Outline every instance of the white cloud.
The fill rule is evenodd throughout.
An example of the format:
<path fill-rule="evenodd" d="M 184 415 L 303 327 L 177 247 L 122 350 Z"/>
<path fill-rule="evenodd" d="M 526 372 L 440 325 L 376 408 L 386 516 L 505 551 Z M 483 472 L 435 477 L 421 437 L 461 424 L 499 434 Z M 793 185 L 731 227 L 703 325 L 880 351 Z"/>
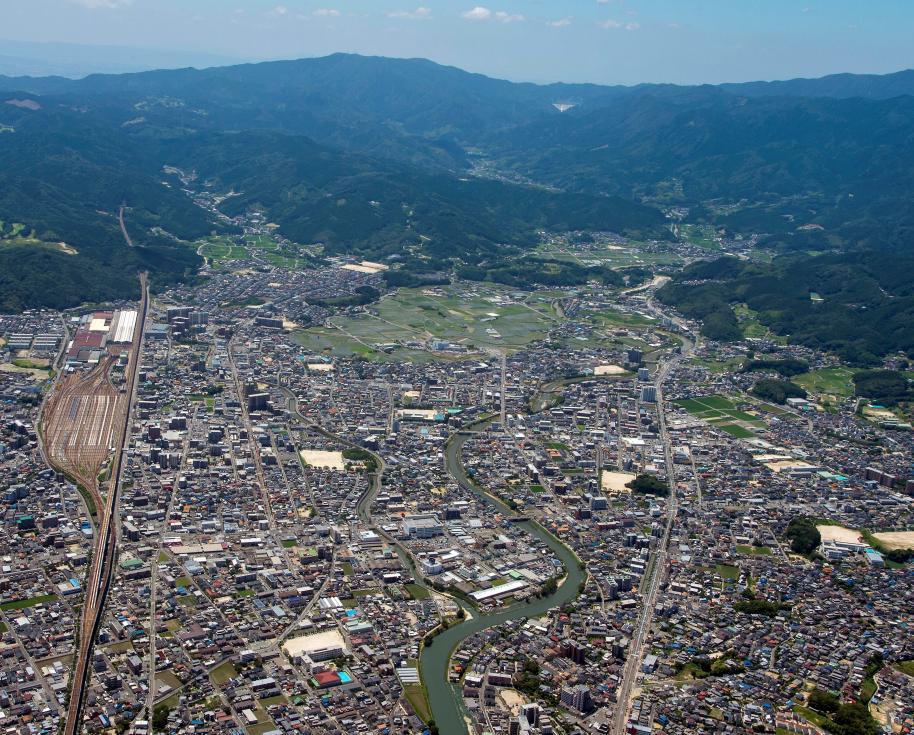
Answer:
<path fill-rule="evenodd" d="M 566 27 L 570 25 L 572 21 L 570 16 L 552 21 L 546 23 L 548 24 L 546 25 L 557 28 Z"/>
<path fill-rule="evenodd" d="M 114 9 L 130 5 L 132 0 L 70 0 L 71 3 L 90 9 Z"/>
<path fill-rule="evenodd" d="M 495 13 L 495 18 L 501 22 L 506 23 L 519 22 L 524 20 L 524 16 L 520 14 L 511 14 L 504 11 L 499 11 Z"/>
<path fill-rule="evenodd" d="M 336 17 L 340 16 L 340 11 L 335 9 L 327 8 L 320 8 L 313 11 L 312 14 L 317 17 Z"/>
<path fill-rule="evenodd" d="M 387 17 L 394 19 L 423 20 L 431 17 L 431 9 L 427 7 L 421 6 L 412 11 L 395 11 L 387 13 Z"/>
<path fill-rule="evenodd" d="M 605 29 L 624 29 L 628 31 L 635 31 L 641 28 L 639 22 L 633 22 L 623 23 L 612 19 L 608 19 L 598 23 L 598 26 Z"/>
<path fill-rule="evenodd" d="M 481 6 L 477 6 L 461 14 L 463 18 L 469 20 L 488 20 L 492 15 L 492 11 L 485 7 Z"/>
<path fill-rule="evenodd" d="M 481 21 L 496 20 L 503 23 L 508 23 L 524 21 L 525 17 L 521 14 L 510 13 L 502 10 L 494 12 L 488 8 L 483 6 L 476 6 L 470 10 L 463 12 L 461 15 L 464 19 L 476 21 Z"/>
<path fill-rule="evenodd" d="M 285 16 L 288 12 L 288 7 L 281 5 L 277 5 L 271 12 L 278 16 Z"/>

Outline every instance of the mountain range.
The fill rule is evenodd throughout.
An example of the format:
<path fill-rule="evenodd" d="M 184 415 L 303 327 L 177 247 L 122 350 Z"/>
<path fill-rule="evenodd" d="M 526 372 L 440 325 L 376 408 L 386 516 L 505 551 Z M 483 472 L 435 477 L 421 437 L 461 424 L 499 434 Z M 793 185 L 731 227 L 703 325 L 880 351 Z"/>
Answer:
<path fill-rule="evenodd" d="M 219 227 L 161 172 L 166 165 L 195 170 L 213 187 L 242 193 L 222 205 L 227 215 L 260 207 L 292 241 L 324 243 L 332 251 L 387 257 L 420 246 L 433 258 L 450 257 L 472 265 L 533 246 L 538 229 L 610 230 L 640 238 L 668 238 L 664 213 L 673 207 L 688 209 L 690 220 L 763 235 L 763 242 L 785 253 L 907 248 L 914 220 L 914 71 L 885 75 L 835 75 L 819 79 L 687 87 L 670 85 L 606 86 L 583 84 L 533 85 L 497 80 L 419 59 L 393 59 L 337 54 L 322 58 L 222 67 L 89 76 L 83 79 L 0 77 L 0 180 L 0 220 L 27 224 L 37 241 L 66 241 L 78 254 L 27 245 L 8 237 L 0 242 L 0 273 L 1 308 L 47 305 L 49 297 L 28 286 L 36 269 L 61 273 L 56 305 L 117 294 L 114 275 L 148 264 L 156 284 L 191 277 L 197 256 L 181 244 Z M 112 214 L 126 202 L 140 248 L 126 253 Z"/>

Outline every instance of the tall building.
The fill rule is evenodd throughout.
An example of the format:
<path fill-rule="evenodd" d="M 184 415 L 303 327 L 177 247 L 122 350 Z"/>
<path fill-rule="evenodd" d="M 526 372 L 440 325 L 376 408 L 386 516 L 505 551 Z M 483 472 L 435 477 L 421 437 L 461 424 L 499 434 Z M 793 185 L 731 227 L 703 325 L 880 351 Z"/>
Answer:
<path fill-rule="evenodd" d="M 588 686 L 581 684 L 562 688 L 560 699 L 561 703 L 568 708 L 583 713 L 588 712 L 593 706 L 591 695 Z"/>
<path fill-rule="evenodd" d="M 640 392 L 640 400 L 643 402 L 655 403 L 657 400 L 657 390 L 656 386 L 650 385 L 642 386 Z"/>

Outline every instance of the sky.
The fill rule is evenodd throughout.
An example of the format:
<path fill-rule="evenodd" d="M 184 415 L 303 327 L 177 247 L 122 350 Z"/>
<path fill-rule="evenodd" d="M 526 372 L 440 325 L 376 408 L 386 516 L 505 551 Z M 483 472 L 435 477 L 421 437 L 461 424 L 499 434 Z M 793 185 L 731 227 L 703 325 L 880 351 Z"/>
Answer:
<path fill-rule="evenodd" d="M 623 83 L 666 82 L 685 84 L 812 77 L 836 72 L 881 73 L 914 67 L 914 3 L 910 0 L 573 0 L 0 0 L 0 38 L 15 39 L 19 44 L 0 44 L 0 56 L 18 60 L 20 74 L 35 59 L 57 55 L 54 70 L 74 76 L 94 70 L 115 71 L 157 66 L 210 65 L 231 62 L 320 56 L 339 51 L 398 57 L 419 57 L 515 81 Z"/>

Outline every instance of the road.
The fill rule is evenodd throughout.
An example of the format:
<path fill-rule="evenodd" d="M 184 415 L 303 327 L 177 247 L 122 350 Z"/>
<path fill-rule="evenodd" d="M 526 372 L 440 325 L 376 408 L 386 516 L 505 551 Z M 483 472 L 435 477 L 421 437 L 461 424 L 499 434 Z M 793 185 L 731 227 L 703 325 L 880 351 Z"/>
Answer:
<path fill-rule="evenodd" d="M 135 247 L 133 242 L 127 230 L 124 216 L 126 207 L 126 205 L 121 205 L 119 209 L 118 219 L 123 236 L 128 247 Z"/>
<path fill-rule="evenodd" d="M 661 441 L 663 445 L 667 478 L 670 486 L 663 537 L 650 554 L 642 597 L 642 608 L 637 628 L 628 652 L 621 683 L 616 693 L 617 704 L 614 711 L 611 732 L 616 735 L 625 733 L 633 690 L 638 678 L 646 642 L 650 632 L 660 586 L 666 572 L 669 541 L 678 510 L 678 502 L 671 442 L 667 430 L 663 392 L 663 385 L 673 367 L 695 347 L 691 339 L 683 338 L 682 354 L 675 354 L 660 366 L 656 376 L 657 396 L 657 409 Z M 655 313 L 661 313 L 649 295 L 646 301 L 648 309 Z"/>
<path fill-rule="evenodd" d="M 119 427 L 111 463 L 110 486 L 104 509 L 98 508 L 99 519 L 95 550 L 84 591 L 80 636 L 71 679 L 71 691 L 67 715 L 63 731 L 64 735 L 75 735 L 81 728 L 86 686 L 90 679 L 89 667 L 95 638 L 103 616 L 105 601 L 113 574 L 116 558 L 116 548 L 119 529 L 118 504 L 124 453 L 128 443 L 138 380 L 138 368 L 142 351 L 142 343 L 148 308 L 148 286 L 146 272 L 140 275 L 141 297 L 138 319 L 125 376 L 126 394 L 126 409 L 123 413 L 123 425 Z"/>

